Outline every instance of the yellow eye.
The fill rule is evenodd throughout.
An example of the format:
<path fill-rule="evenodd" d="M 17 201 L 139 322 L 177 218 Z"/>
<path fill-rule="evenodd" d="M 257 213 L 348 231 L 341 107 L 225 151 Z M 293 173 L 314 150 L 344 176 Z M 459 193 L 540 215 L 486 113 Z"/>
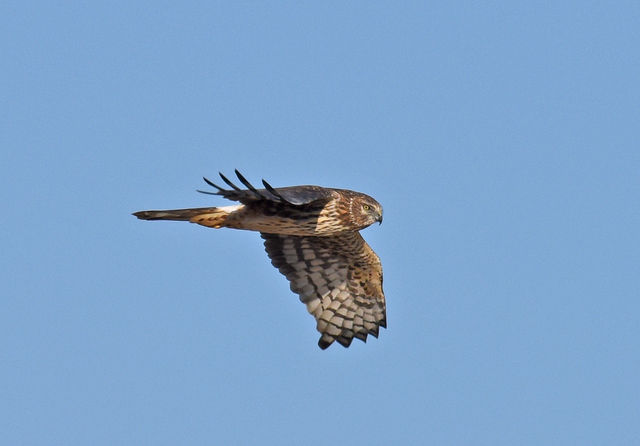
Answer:
<path fill-rule="evenodd" d="M 363 206 L 362 206 L 365 211 L 366 211 L 370 210 L 370 206 L 367 204 L 363 204 Z"/>

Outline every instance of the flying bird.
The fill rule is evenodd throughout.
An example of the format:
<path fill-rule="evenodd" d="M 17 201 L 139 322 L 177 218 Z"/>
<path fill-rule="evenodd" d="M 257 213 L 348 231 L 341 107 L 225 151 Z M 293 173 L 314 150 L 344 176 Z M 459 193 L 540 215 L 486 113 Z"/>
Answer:
<path fill-rule="evenodd" d="M 212 195 L 217 195 L 241 203 L 230 206 L 167 210 L 153 210 L 134 212 L 134 216 L 144 220 L 170 220 L 187 221 L 213 228 L 231 228 L 258 231 L 264 240 L 265 249 L 273 265 L 289 280 L 291 290 L 296 293 L 316 320 L 316 327 L 321 336 L 318 342 L 320 348 L 325 349 L 335 341 L 347 348 L 355 337 L 365 342 L 369 334 L 377 338 L 380 327 L 386 327 L 386 306 L 382 287 L 383 277 L 380 259 L 358 232 L 376 222 L 381 223 L 383 218 L 382 206 L 370 196 L 349 190 L 307 185 L 275 188 L 262 179 L 264 188 L 258 189 L 251 185 L 239 171 L 235 170 L 236 176 L 247 189 L 241 189 L 220 172 L 220 177 L 230 189 L 225 189 L 204 178 L 216 191 L 198 191 Z"/>

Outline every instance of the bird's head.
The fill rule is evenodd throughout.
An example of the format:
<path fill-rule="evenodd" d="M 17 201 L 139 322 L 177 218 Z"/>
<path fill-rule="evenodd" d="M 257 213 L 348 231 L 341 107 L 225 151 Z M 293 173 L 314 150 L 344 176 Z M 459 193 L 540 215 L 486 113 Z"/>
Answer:
<path fill-rule="evenodd" d="M 383 210 L 381 205 L 374 199 L 363 194 L 363 195 L 357 202 L 357 209 L 351 209 L 359 216 L 358 220 L 362 223 L 362 227 L 366 227 L 376 222 L 381 224 L 383 219 Z"/>

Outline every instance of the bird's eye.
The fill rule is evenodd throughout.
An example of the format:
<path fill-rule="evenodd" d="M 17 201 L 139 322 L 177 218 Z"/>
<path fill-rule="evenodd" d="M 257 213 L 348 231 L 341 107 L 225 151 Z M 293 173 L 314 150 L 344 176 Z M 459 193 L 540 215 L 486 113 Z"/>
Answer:
<path fill-rule="evenodd" d="M 367 204 L 363 204 L 363 206 L 362 206 L 365 211 L 366 211 L 370 210 L 370 206 Z"/>

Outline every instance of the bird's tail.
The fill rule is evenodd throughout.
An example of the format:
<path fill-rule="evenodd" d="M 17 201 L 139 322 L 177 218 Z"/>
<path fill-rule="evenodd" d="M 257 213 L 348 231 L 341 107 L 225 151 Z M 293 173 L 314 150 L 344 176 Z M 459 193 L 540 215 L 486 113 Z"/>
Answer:
<path fill-rule="evenodd" d="M 187 209 L 163 210 L 152 210 L 135 212 L 133 215 L 142 220 L 161 220 L 188 221 L 209 227 L 218 228 L 225 226 L 225 222 L 228 216 L 234 211 L 238 209 L 238 206 L 228 206 L 224 207 L 195 208 Z"/>

